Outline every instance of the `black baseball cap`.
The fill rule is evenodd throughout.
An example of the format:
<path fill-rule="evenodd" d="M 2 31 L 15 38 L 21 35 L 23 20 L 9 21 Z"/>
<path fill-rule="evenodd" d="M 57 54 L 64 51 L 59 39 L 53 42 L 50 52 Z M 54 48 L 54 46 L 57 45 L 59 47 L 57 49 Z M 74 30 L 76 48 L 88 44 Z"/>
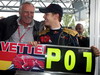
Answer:
<path fill-rule="evenodd" d="M 44 8 L 39 8 L 39 11 L 43 13 L 51 13 L 49 12 L 54 13 L 58 13 L 62 18 L 63 12 L 63 10 L 61 6 L 57 4 L 50 4 L 48 7 Z"/>

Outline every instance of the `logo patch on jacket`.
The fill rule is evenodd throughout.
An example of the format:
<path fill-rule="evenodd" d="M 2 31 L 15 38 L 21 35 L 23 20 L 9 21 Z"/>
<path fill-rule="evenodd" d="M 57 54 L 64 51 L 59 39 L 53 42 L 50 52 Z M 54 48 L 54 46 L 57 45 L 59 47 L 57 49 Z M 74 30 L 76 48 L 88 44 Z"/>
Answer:
<path fill-rule="evenodd" d="M 49 35 L 44 35 L 46 36 L 41 36 L 40 39 L 41 42 L 44 43 L 52 42 L 51 39 Z"/>

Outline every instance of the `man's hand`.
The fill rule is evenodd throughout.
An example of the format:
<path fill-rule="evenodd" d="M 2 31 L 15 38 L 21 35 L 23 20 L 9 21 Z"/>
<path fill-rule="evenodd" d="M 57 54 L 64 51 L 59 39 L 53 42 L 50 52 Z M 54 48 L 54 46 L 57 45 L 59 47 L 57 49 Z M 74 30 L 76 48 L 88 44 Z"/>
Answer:
<path fill-rule="evenodd" d="M 91 48 L 96 57 L 100 56 L 100 52 L 98 48 L 94 46 L 91 46 Z"/>
<path fill-rule="evenodd" d="M 34 46 L 37 47 L 38 43 L 39 44 L 41 43 L 37 41 L 32 41 L 27 44 L 30 44 Z"/>

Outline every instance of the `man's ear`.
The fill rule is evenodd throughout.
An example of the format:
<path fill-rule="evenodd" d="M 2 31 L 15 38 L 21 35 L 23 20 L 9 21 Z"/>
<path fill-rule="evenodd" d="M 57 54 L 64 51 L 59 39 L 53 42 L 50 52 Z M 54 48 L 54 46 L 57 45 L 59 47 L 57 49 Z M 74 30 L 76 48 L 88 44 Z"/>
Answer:
<path fill-rule="evenodd" d="M 55 14 L 55 18 L 59 19 L 59 14 Z"/>

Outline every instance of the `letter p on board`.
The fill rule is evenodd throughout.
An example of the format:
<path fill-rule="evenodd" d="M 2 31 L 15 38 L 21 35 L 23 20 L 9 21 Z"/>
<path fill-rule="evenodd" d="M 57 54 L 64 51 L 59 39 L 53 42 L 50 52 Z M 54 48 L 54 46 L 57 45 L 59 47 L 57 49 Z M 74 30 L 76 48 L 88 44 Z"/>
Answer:
<path fill-rule="evenodd" d="M 52 64 L 52 62 L 58 62 L 60 59 L 61 53 L 60 49 L 54 48 L 47 48 L 47 57 L 46 64 L 46 68 L 50 69 Z M 53 54 L 54 54 L 54 55 L 53 56 Z"/>

